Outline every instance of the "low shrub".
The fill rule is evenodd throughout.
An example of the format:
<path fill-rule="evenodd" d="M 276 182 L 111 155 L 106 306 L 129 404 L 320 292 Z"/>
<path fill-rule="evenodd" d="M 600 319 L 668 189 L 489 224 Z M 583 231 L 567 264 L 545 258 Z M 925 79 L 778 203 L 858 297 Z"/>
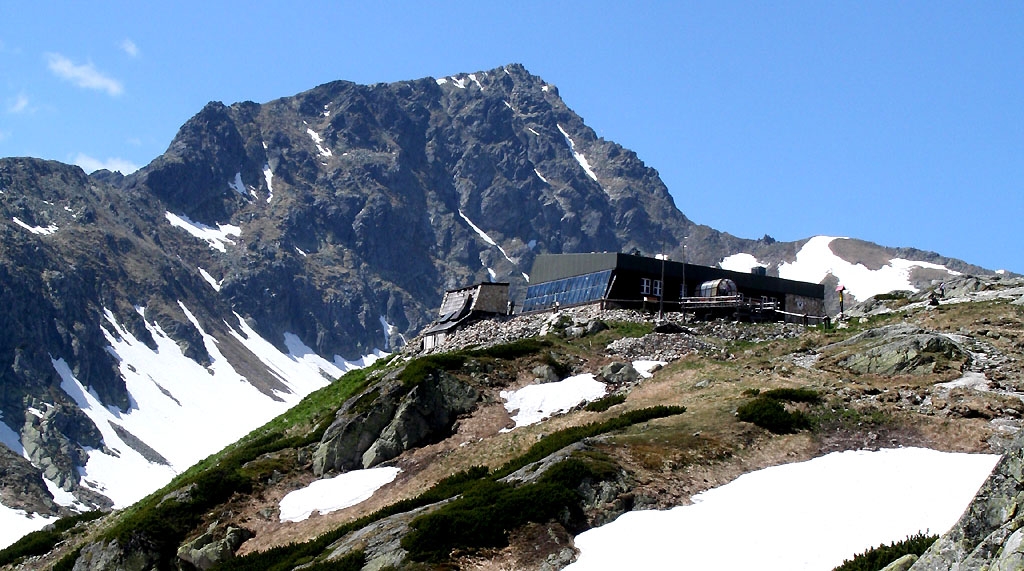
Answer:
<path fill-rule="evenodd" d="M 834 571 L 879 571 L 894 561 L 908 554 L 920 556 L 938 539 L 938 535 L 925 535 L 922 531 L 899 542 L 893 542 L 888 545 L 882 544 L 875 548 L 869 549 L 849 560 L 844 560 L 843 564 L 835 568 Z"/>
<path fill-rule="evenodd" d="M 760 396 L 790 402 L 800 402 L 812 404 L 820 403 L 822 399 L 818 392 L 810 389 L 796 388 L 778 388 L 765 391 L 759 393 Z"/>
<path fill-rule="evenodd" d="M 590 402 L 584 407 L 586 411 L 597 412 L 603 412 L 607 410 L 611 407 L 626 401 L 626 394 L 620 393 L 606 396 L 594 401 Z"/>
<path fill-rule="evenodd" d="M 763 396 L 759 396 L 738 407 L 737 414 L 739 420 L 751 423 L 777 434 L 792 433 L 802 429 L 810 428 L 810 422 L 807 416 L 799 411 L 788 412 L 780 400 Z"/>
<path fill-rule="evenodd" d="M 569 459 L 553 467 L 536 482 L 515 487 L 507 483 L 485 480 L 468 489 L 461 497 L 428 514 L 417 517 L 410 524 L 412 531 L 403 538 L 401 543 L 413 561 L 438 562 L 446 560 L 454 548 L 469 548 L 502 547 L 506 545 L 509 532 L 529 522 L 542 523 L 557 519 L 572 527 L 572 522 L 581 520 L 580 496 L 576 489 L 584 480 L 596 475 L 579 459 Z"/>

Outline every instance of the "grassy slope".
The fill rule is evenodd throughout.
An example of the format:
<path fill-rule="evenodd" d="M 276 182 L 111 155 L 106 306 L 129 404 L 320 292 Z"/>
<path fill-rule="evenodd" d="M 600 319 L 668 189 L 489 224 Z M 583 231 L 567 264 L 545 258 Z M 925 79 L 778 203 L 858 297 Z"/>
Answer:
<path fill-rule="evenodd" d="M 493 470 L 525 456 L 537 441 L 558 431 L 621 417 L 626 412 L 662 405 L 686 407 L 686 414 L 625 425 L 588 443 L 619 470 L 627 471 L 635 483 L 632 495 L 636 506 L 666 507 L 679 504 L 693 494 L 760 467 L 807 458 L 839 449 L 877 445 L 914 444 L 949 450 L 981 451 L 991 431 L 984 419 L 960 418 L 933 411 L 926 415 L 903 399 L 888 398 L 894 394 L 928 391 L 934 383 L 956 378 L 958 371 L 899 377 L 853 375 L 830 365 L 827 353 L 813 369 L 794 365 L 792 355 L 804 355 L 874 326 L 909 321 L 937 331 L 985 333 L 985 341 L 1020 361 L 1024 348 L 1016 332 L 1024 330 L 1024 308 L 997 302 L 953 305 L 874 318 L 838 331 L 807 330 L 799 337 L 757 343 L 710 339 L 734 356 L 728 360 L 691 355 L 671 364 L 632 390 L 623 403 L 613 403 L 603 412 L 578 411 L 451 450 L 435 459 L 393 496 L 398 501 L 414 500 L 443 477 L 484 463 Z M 151 528 L 168 536 L 165 553 L 184 536 L 207 523 L 202 516 L 239 491 L 266 492 L 262 484 L 270 470 L 288 467 L 275 460 L 274 450 L 289 450 L 315 440 L 342 401 L 364 389 L 373 373 L 363 370 L 309 397 L 289 412 L 193 468 L 161 490 L 106 523 L 94 535 L 126 538 L 159 520 L 162 527 Z M 523 344 L 503 352 L 469 352 L 431 364 L 471 379 L 462 368 L 506 373 L 512 381 L 537 363 L 550 362 L 592 371 L 611 359 L 596 349 L 623 335 L 642 335 L 650 330 L 645 326 L 622 325 L 575 342 L 552 337 Z M 810 430 L 776 434 L 738 419 L 735 412 L 762 392 L 774 389 L 809 389 L 822 398 L 820 402 L 783 401 L 786 410 L 808 417 Z M 169 493 L 192 485 L 208 486 L 208 493 L 193 494 L 187 502 L 159 502 Z M 366 512 L 354 509 L 336 514 L 333 536 Z M 78 533 L 75 540 L 28 569 L 48 566 L 90 533 Z M 991 372 L 992 377 L 1013 377 L 1014 365 Z M 423 380 L 415 368 L 403 379 L 412 385 Z"/>

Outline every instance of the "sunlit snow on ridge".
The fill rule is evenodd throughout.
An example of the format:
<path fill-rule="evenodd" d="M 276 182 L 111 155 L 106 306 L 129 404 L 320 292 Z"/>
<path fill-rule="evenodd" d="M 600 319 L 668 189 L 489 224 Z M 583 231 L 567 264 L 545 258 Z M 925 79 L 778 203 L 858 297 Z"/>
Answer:
<path fill-rule="evenodd" d="M 757 260 L 753 255 L 745 253 L 738 253 L 724 258 L 719 264 L 719 267 L 726 270 L 747 273 L 749 273 L 753 267 L 762 266 L 766 265 Z"/>
<path fill-rule="evenodd" d="M 872 270 L 861 264 L 852 264 L 833 253 L 829 246 L 838 237 L 824 236 L 817 236 L 810 239 L 799 251 L 794 262 L 780 264 L 778 276 L 788 279 L 816 283 L 820 283 L 829 274 L 834 275 L 850 294 L 862 300 L 872 296 L 896 290 L 918 291 L 910 282 L 910 272 L 915 268 L 933 269 L 946 271 L 953 275 L 961 274 L 942 265 L 927 262 L 893 258 L 884 266 L 877 270 Z"/>
<path fill-rule="evenodd" d="M 213 228 L 204 224 L 192 221 L 187 216 L 174 214 L 168 211 L 164 215 L 171 225 L 182 229 L 191 235 L 208 243 L 210 247 L 222 252 L 226 252 L 226 244 L 235 244 L 230 236 L 238 237 L 241 233 L 241 227 L 228 224 L 218 224 L 218 228 Z"/>
<path fill-rule="evenodd" d="M 332 478 L 318 480 L 301 489 L 290 492 L 282 498 L 279 504 L 281 522 L 299 522 L 309 518 L 314 511 L 323 515 L 356 505 L 370 498 L 377 489 L 393 481 L 401 470 L 395 467 L 378 467 L 367 469 L 350 471 Z"/>
<path fill-rule="evenodd" d="M 783 465 L 748 473 L 725 485 L 692 497 L 695 504 L 664 511 L 630 511 L 610 523 L 577 535 L 574 545 L 582 551 L 578 561 L 565 569 L 572 571 L 615 569 L 756 569 L 770 571 L 819 571 L 831 569 L 865 549 L 898 540 L 921 531 L 942 534 L 954 525 L 1000 456 L 941 452 L 917 448 L 838 452 L 805 462 Z"/>

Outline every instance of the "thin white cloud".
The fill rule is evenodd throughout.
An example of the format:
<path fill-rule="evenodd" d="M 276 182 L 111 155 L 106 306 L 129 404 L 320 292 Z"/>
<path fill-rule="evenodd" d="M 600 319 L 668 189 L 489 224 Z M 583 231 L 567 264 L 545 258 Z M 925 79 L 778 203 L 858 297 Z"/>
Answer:
<path fill-rule="evenodd" d="M 8 113 L 21 113 L 31 111 L 29 107 L 29 97 L 23 93 L 19 93 L 16 97 L 9 101 L 7 108 Z"/>
<path fill-rule="evenodd" d="M 130 39 L 126 38 L 121 42 L 120 47 L 126 54 L 133 58 L 139 57 L 139 50 L 136 44 Z"/>
<path fill-rule="evenodd" d="M 55 75 L 70 82 L 79 87 L 104 91 L 113 96 L 119 95 L 124 91 L 121 82 L 107 76 L 95 68 L 92 63 L 77 65 L 68 58 L 58 53 L 48 53 L 46 56 L 49 68 Z"/>
<path fill-rule="evenodd" d="M 98 170 L 105 169 L 111 171 L 118 171 L 125 175 L 129 174 L 141 168 L 130 161 L 119 158 L 108 158 L 105 162 L 82 153 L 78 153 L 73 161 L 75 165 L 79 166 L 88 173 L 92 173 Z"/>

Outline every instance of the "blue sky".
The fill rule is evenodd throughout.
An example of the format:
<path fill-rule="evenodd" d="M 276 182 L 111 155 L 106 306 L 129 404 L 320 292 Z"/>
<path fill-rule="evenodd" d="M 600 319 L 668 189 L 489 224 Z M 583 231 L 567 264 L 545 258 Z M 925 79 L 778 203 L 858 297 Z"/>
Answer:
<path fill-rule="evenodd" d="M 821 234 L 851 236 L 887 245 L 928 249 L 987 267 L 1024 273 L 1021 220 L 1024 215 L 1024 5 L 1019 2 L 509 2 L 343 2 L 298 4 L 282 2 L 70 2 L 34 3 L 0 0 L 0 156 L 34 156 L 82 165 L 88 171 L 103 165 L 126 171 L 144 165 L 164 151 L 179 127 L 209 101 L 268 101 L 338 79 L 374 83 L 486 70 L 516 61 L 558 87 L 563 98 L 600 135 L 633 150 L 660 173 L 680 209 L 693 220 L 742 237 L 794 240 Z"/>

